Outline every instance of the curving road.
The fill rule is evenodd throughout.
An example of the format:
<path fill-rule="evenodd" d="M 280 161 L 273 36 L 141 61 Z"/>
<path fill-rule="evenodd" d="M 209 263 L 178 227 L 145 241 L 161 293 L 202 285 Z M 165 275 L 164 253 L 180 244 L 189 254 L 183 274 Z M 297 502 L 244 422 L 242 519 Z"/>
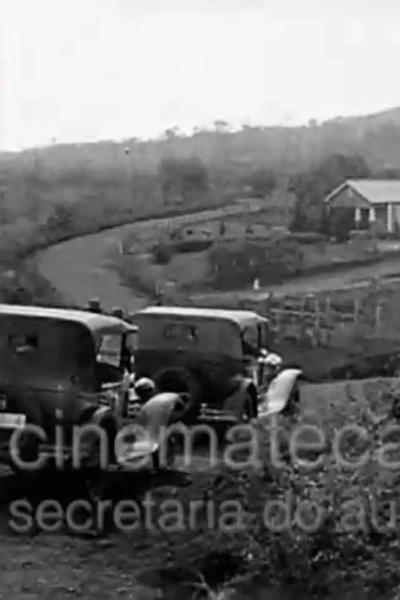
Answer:
<path fill-rule="evenodd" d="M 171 218 L 161 218 L 117 227 L 103 232 L 81 237 L 55 245 L 37 255 L 38 267 L 41 273 L 62 295 L 69 304 L 85 305 L 90 297 L 99 297 L 105 307 L 120 306 L 129 311 L 135 311 L 148 303 L 147 299 L 132 290 L 122 285 L 116 272 L 107 266 L 110 256 L 118 251 L 122 239 L 129 233 L 140 233 L 144 235 L 155 228 L 163 229 L 171 225 Z M 392 256 L 377 264 L 354 267 L 335 273 L 325 273 L 305 275 L 280 284 L 264 287 L 260 291 L 252 293 L 248 291 L 237 292 L 238 297 L 243 296 L 249 297 L 249 293 L 255 298 L 260 297 L 272 291 L 276 293 L 291 294 L 320 291 L 361 285 L 377 275 L 388 276 L 396 272 L 400 274 L 400 257 Z M 204 211 L 195 215 L 184 215 L 174 218 L 174 226 L 187 223 L 188 219 L 199 222 L 210 218 L 210 211 Z M 198 298 L 212 298 L 214 294 L 199 295 Z M 228 293 L 231 298 L 236 292 L 232 291 Z"/>

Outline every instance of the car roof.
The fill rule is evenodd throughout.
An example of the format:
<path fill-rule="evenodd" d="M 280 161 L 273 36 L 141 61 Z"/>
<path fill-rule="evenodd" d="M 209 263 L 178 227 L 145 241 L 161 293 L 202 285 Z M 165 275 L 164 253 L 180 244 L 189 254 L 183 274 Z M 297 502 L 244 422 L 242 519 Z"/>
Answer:
<path fill-rule="evenodd" d="M 115 328 L 124 331 L 132 331 L 132 326 L 116 317 L 96 313 L 88 311 L 72 309 L 65 309 L 35 306 L 31 306 L 7 304 L 0 304 L 0 316 L 40 318 L 79 324 L 94 332 L 102 329 L 111 328 Z"/>
<path fill-rule="evenodd" d="M 221 309 L 206 308 L 188 307 L 165 306 L 150 306 L 136 313 L 135 317 L 142 315 L 149 315 L 169 317 L 173 317 L 204 318 L 212 320 L 225 320 L 236 324 L 242 328 L 247 326 L 255 322 L 266 322 L 267 319 L 252 311 Z"/>

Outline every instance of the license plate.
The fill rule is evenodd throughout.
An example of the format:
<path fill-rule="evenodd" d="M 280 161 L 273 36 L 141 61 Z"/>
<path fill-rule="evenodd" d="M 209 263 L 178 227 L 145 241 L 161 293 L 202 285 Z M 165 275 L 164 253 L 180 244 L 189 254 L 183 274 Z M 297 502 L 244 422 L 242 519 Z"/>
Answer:
<path fill-rule="evenodd" d="M 6 428 L 15 429 L 24 428 L 26 424 L 26 415 L 22 414 L 2 413 L 0 416 L 0 428 Z"/>
<path fill-rule="evenodd" d="M 6 409 L 7 405 L 7 399 L 5 395 L 4 394 L 0 394 L 0 411 L 2 411 Z"/>

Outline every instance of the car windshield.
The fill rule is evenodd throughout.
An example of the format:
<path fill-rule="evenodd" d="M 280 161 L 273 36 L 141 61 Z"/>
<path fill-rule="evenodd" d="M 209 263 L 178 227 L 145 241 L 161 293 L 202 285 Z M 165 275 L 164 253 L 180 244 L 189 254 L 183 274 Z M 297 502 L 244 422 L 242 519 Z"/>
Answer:
<path fill-rule="evenodd" d="M 96 362 L 110 365 L 118 368 L 121 364 L 122 346 L 122 335 L 120 334 L 110 333 L 112 334 L 103 334 L 98 342 L 97 347 Z"/>

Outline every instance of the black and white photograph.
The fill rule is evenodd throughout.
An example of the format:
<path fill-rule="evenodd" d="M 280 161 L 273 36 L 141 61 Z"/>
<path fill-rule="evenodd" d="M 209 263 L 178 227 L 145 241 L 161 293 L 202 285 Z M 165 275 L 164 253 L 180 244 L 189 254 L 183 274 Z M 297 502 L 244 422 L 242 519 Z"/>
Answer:
<path fill-rule="evenodd" d="M 400 165 L 400 5 L 394 1 L 272 0 L 0 0 L 0 545 L 1 549 L 0 600 L 400 600 Z"/>

